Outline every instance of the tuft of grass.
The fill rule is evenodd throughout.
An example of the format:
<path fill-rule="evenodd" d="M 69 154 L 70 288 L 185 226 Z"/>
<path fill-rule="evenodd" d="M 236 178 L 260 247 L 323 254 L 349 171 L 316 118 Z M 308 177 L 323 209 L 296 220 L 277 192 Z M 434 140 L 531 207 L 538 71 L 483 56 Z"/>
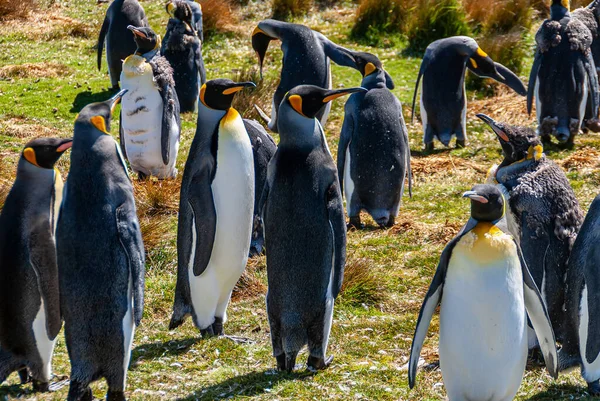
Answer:
<path fill-rule="evenodd" d="M 312 4 L 312 0 L 273 0 L 272 7 L 272 15 L 274 19 L 283 20 L 287 20 L 294 17 L 298 17 L 302 16 L 307 15 L 311 8 Z"/>
<path fill-rule="evenodd" d="M 254 119 L 261 121 L 253 105 L 257 105 L 267 112 L 271 106 L 273 96 L 278 84 L 278 80 L 265 75 L 261 78 L 257 67 L 249 67 L 238 70 L 236 75 L 232 79 L 236 82 L 245 82 L 250 81 L 255 83 L 257 87 L 253 89 L 245 90 L 235 95 L 232 105 L 244 118 Z"/>
<path fill-rule="evenodd" d="M 29 12 L 34 10 L 38 7 L 37 1 L 33 0 L 0 0 L 0 20 L 4 20 L 21 18 L 25 18 L 29 13 Z"/>
<path fill-rule="evenodd" d="M 147 252 L 153 249 L 159 248 L 168 238 L 167 233 L 170 234 L 171 222 L 168 216 L 160 215 L 162 216 L 153 216 L 152 218 L 145 216 L 140 219 L 140 225 L 144 246 Z"/>
<path fill-rule="evenodd" d="M 408 9 L 406 0 L 362 0 L 356 14 L 354 25 L 351 31 L 351 37 L 356 40 L 363 40 L 372 45 L 378 45 L 383 37 L 389 34 L 402 33 L 407 19 Z"/>
<path fill-rule="evenodd" d="M 0 79 L 23 78 L 53 78 L 70 75 L 70 70 L 66 65 L 54 62 L 50 62 L 46 63 L 28 63 L 16 65 L 7 65 L 0 68 Z"/>
<path fill-rule="evenodd" d="M 138 216 L 153 216 L 171 214 L 176 214 L 179 207 L 179 195 L 181 183 L 177 180 L 158 180 L 150 179 L 146 181 L 134 180 L 134 191 L 136 196 Z"/>
<path fill-rule="evenodd" d="M 249 259 L 245 271 L 234 288 L 232 294 L 232 301 L 237 302 L 242 300 L 251 299 L 265 295 L 267 291 L 267 284 L 261 279 L 261 275 L 266 277 L 266 270 L 264 264 L 264 257 L 258 258 Z"/>
<path fill-rule="evenodd" d="M 346 263 L 344 274 L 344 279 L 340 295 L 341 302 L 344 304 L 357 307 L 364 305 L 376 305 L 384 301 L 383 292 L 381 288 L 381 280 L 373 274 L 372 263 L 369 259 L 363 258 L 356 259 L 352 259 Z"/>
<path fill-rule="evenodd" d="M 203 16 L 203 32 L 205 39 L 209 38 L 217 33 L 221 33 L 230 32 L 238 21 L 238 17 L 235 13 L 233 3 L 229 0 L 204 0 L 200 2 L 202 8 Z"/>

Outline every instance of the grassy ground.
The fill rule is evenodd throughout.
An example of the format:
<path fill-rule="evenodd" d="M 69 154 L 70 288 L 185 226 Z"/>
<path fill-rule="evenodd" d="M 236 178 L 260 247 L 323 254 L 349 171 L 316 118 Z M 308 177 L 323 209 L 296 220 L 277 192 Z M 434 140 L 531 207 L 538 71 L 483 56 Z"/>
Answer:
<path fill-rule="evenodd" d="M 147 302 L 142 326 L 137 329 L 128 385 L 128 395 L 131 400 L 202 400 L 225 399 L 281 400 L 360 399 L 395 400 L 437 400 L 445 396 L 439 368 L 420 369 L 416 389 L 408 391 L 406 363 L 418 311 L 442 249 L 467 219 L 470 205 L 458 195 L 483 180 L 488 166 L 501 160 L 500 149 L 492 134 L 474 116 L 475 112 L 485 112 L 500 120 L 532 125 L 534 120 L 525 115 L 525 99 L 502 91 L 497 98 L 477 100 L 477 94 L 469 93 L 469 147 L 461 150 L 440 150 L 426 157 L 421 153 L 421 125 L 409 124 L 415 181 L 412 199 L 406 198 L 395 226 L 387 230 L 376 229 L 369 218 L 367 229 L 348 233 L 348 264 L 347 285 L 336 306 L 330 348 L 336 359 L 329 370 L 314 375 L 305 373 L 281 374 L 274 371 L 264 299 L 266 284 L 265 257 L 250 260 L 248 271 L 235 293 L 226 327 L 228 333 L 253 339 L 253 344 L 238 345 L 226 339 L 202 340 L 190 321 L 177 331 L 168 331 L 176 268 L 176 219 L 179 181 L 134 183 L 147 252 Z M 70 136 L 76 113 L 88 102 L 107 99 L 109 82 L 104 63 L 102 73 L 95 68 L 95 42 L 107 5 L 97 5 L 91 0 L 64 0 L 28 20 L 0 24 L 0 204 L 14 177 L 15 163 L 25 141 L 40 135 Z M 408 122 L 410 114 L 408 108 L 420 60 L 401 56 L 404 42 L 396 37 L 386 41 L 386 48 L 371 49 L 348 41 L 354 5 L 348 3 L 341 8 L 325 10 L 299 21 L 319 30 L 340 44 L 378 54 L 397 83 L 395 92 L 404 103 Z M 240 12 L 241 18 L 232 33 L 218 34 L 206 43 L 204 53 L 209 78 L 234 77 L 258 64 L 250 45 L 250 34 L 257 21 L 270 16 L 269 2 L 252 2 Z M 600 135 L 580 136 L 575 150 L 547 149 L 547 154 L 564 167 L 585 210 L 598 191 L 600 168 Z M 577 372 L 564 375 L 554 382 L 544 370 L 535 367 L 527 371 L 517 400 L 558 400 L 589 399 L 584 389 L 585 384 Z M 64 400 L 67 388 L 43 396 L 30 393 L 30 386 L 19 387 L 15 374 L 0 389 L 0 399 Z M 343 101 L 337 100 L 325 131 L 334 154 L 343 116 Z M 163 34 L 167 20 L 161 1 L 142 1 L 154 29 Z M 178 166 L 181 172 L 195 128 L 195 117 L 186 114 Z M 62 333 L 54 357 L 54 371 L 58 376 L 69 375 L 69 364 Z M 334 85 L 355 86 L 361 82 L 357 71 L 334 66 Z M 435 318 L 422 354 L 427 364 L 437 361 L 437 322 Z M 280 65 L 280 49 L 273 43 L 266 64 L 266 83 L 276 78 Z M 96 397 L 104 395 L 105 385 L 102 381 L 93 386 Z M 68 172 L 68 156 L 59 163 L 64 173 Z M 118 132 L 115 122 L 111 131 Z"/>

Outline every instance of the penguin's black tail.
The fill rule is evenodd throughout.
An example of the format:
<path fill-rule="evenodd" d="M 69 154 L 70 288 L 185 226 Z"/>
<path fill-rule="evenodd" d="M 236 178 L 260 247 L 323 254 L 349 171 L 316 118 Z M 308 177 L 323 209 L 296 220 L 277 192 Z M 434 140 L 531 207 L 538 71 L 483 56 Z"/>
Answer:
<path fill-rule="evenodd" d="M 97 46 L 97 62 L 98 70 L 102 69 L 101 68 L 102 55 L 104 46 L 105 39 L 110 23 L 109 19 L 106 16 L 105 18 L 99 34 Z"/>

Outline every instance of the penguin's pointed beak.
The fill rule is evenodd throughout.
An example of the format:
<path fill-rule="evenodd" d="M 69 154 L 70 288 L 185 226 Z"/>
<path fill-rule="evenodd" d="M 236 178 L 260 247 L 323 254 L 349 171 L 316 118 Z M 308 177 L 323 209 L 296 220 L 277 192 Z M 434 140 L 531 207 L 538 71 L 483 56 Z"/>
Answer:
<path fill-rule="evenodd" d="M 112 97 L 106 101 L 110 108 L 112 114 L 114 111 L 114 109 L 121 99 L 124 94 L 128 92 L 128 90 L 126 89 L 122 89 L 116 94 Z"/>
<path fill-rule="evenodd" d="M 501 140 L 507 143 L 511 141 L 504 131 L 504 129 L 501 124 L 498 123 L 490 117 L 484 114 L 477 114 L 476 116 L 490 126 L 490 127 L 498 137 Z"/>
<path fill-rule="evenodd" d="M 480 195 L 475 191 L 467 191 L 463 193 L 462 197 L 464 198 L 468 198 L 474 201 L 485 204 L 489 202 L 487 198 L 481 195 Z"/>
<path fill-rule="evenodd" d="M 244 89 L 245 88 L 250 87 L 255 88 L 256 86 L 257 85 L 252 82 L 240 82 L 242 83 L 237 83 L 234 85 L 228 88 L 223 91 L 223 95 L 230 95 L 234 93 L 238 92 Z"/>
<path fill-rule="evenodd" d="M 128 25 L 127 28 L 129 30 L 136 36 L 146 39 L 147 37 L 147 35 L 142 31 L 138 28 L 133 26 L 134 25 Z"/>
<path fill-rule="evenodd" d="M 252 46 L 256 53 L 259 60 L 260 72 L 260 76 L 262 80 L 263 77 L 263 68 L 264 60 L 270 41 L 274 39 L 257 26 L 254 30 L 252 34 Z"/>
<path fill-rule="evenodd" d="M 73 139 L 71 138 L 67 138 L 69 139 L 66 139 L 57 147 L 56 152 L 58 153 L 62 153 L 72 147 Z"/>
<path fill-rule="evenodd" d="M 323 99 L 323 103 L 327 103 L 335 99 L 345 95 L 361 92 L 365 93 L 369 91 L 368 90 L 362 87 L 353 87 L 353 88 L 334 90 L 326 92 L 325 96 Z"/>

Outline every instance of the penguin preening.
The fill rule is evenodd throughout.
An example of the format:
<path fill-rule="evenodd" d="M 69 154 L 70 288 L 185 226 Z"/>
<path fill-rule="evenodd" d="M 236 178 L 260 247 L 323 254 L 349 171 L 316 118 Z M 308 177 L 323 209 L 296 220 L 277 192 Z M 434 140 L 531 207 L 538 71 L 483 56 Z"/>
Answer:
<path fill-rule="evenodd" d="M 441 303 L 439 344 L 440 366 L 449 401 L 511 401 L 515 397 L 523 377 L 528 353 L 527 317 L 529 317 L 540 343 L 548 371 L 553 377 L 557 377 L 557 353 L 554 335 L 545 304 L 531 275 L 518 243 L 508 232 L 505 216 L 505 201 L 499 189 L 492 185 L 476 185 L 472 191 L 465 192 L 463 196 L 471 199 L 471 217 L 459 233 L 445 248 L 441 255 L 437 269 L 421 307 L 412 344 L 409 365 L 409 386 L 414 387 L 419 357 L 427 331 L 436 307 Z"/>
<path fill-rule="evenodd" d="M 280 40 L 283 53 L 282 69 L 279 84 L 274 94 L 270 119 L 259 107 L 255 106 L 260 115 L 267 123 L 270 130 L 278 133 L 278 109 L 286 93 L 298 85 L 314 85 L 325 88 L 332 89 L 332 81 L 330 65 L 330 59 L 338 65 L 356 68 L 348 50 L 335 44 L 322 34 L 302 25 L 268 19 L 260 22 L 252 34 L 252 45 L 258 56 L 262 77 L 263 63 L 270 41 L 275 40 Z M 322 125 L 325 125 L 331 106 L 329 103 L 316 114 Z"/>
<path fill-rule="evenodd" d="M 75 122 L 70 171 L 65 191 L 56 233 L 57 255 L 60 285 L 61 310 L 64 319 L 66 344 L 71 364 L 70 387 L 67 401 L 93 400 L 89 383 L 104 377 L 108 386 L 107 401 L 123 401 L 130 355 L 135 329 L 140 323 L 143 314 L 145 261 L 144 250 L 131 183 L 119 146 L 109 133 L 113 108 L 123 94 L 124 90 L 107 101 L 88 105 L 80 112 Z"/>
<path fill-rule="evenodd" d="M 361 227 L 360 210 L 366 209 L 381 227 L 392 227 L 399 210 L 404 189 L 405 177 L 409 177 L 409 191 L 412 196 L 412 176 L 410 166 L 410 149 L 407 130 L 402 113 L 402 106 L 399 100 L 387 87 L 393 87 L 393 82 L 383 68 L 381 61 L 373 54 L 353 52 L 352 57 L 363 77 L 361 86 L 369 92 L 352 94 L 345 106 L 345 115 L 339 143 L 337 164 L 341 191 L 345 194 L 349 219 L 352 226 Z"/>
<path fill-rule="evenodd" d="M 181 126 L 179 101 L 174 87 L 173 70 L 166 58 L 159 54 L 161 39 L 149 28 L 128 26 L 138 46 L 136 52 L 125 59 L 121 79 L 122 87 L 128 91 L 123 96 L 121 109 L 120 140 L 122 150 L 133 170 L 142 180 L 148 176 L 155 176 L 160 179 L 174 178 L 177 174 L 176 161 L 179 148 Z"/>
<path fill-rule="evenodd" d="M 507 201 L 515 221 L 511 227 L 514 237 L 518 240 L 526 262 L 537 285 L 546 303 L 556 336 L 559 342 L 563 342 L 564 336 L 563 323 L 565 319 L 563 308 L 565 298 L 565 284 L 564 279 L 567 272 L 567 263 L 576 237 L 583 219 L 583 214 L 567 177 L 560 167 L 544 155 L 540 139 L 532 129 L 514 126 L 497 122 L 485 115 L 476 115 L 489 125 L 496 135 L 502 148 L 504 159 L 498 167 L 491 170 L 492 178 L 498 183 L 505 187 L 510 197 Z"/>
<path fill-rule="evenodd" d="M 63 183 L 60 173 L 54 166 L 63 153 L 71 147 L 72 139 L 40 138 L 27 143 L 18 162 L 16 179 L 7 197 L 0 217 L 0 384 L 5 381 L 12 372 L 18 371 L 23 384 L 32 378 L 34 391 L 47 391 L 52 371 L 52 358 L 55 342 L 62 325 L 60 310 L 59 289 L 55 242 L 55 228 L 62 197 Z"/>
<path fill-rule="evenodd" d="M 553 0 L 550 8 L 551 18 L 543 22 L 536 35 L 536 51 L 530 75 L 527 101 L 528 113 L 531 114 L 533 99 L 536 98 L 536 110 L 538 125 L 537 133 L 545 141 L 549 141 L 552 135 L 561 143 L 572 145 L 575 137 L 584 125 L 596 132 L 600 127 L 597 119 L 599 98 L 597 73 L 591 49 L 593 34 L 580 19 L 571 17 L 568 0 Z M 590 121 L 586 126 L 586 109 Z"/>
<path fill-rule="evenodd" d="M 274 356 L 279 370 L 293 371 L 299 351 L 307 344 L 309 350 L 308 367 L 312 369 L 324 369 L 331 363 L 332 357 L 327 357 L 327 347 L 332 323 L 334 302 L 341 289 L 346 255 L 346 225 L 336 166 L 329 151 L 322 127 L 317 117 L 326 104 L 337 97 L 361 91 L 366 92 L 365 88 L 352 88 L 333 91 L 310 85 L 303 85 L 294 88 L 286 94 L 279 108 L 278 128 L 280 142 L 276 152 L 269 164 L 267 178 L 261 199 L 261 209 L 265 227 L 265 240 L 267 244 L 267 271 L 268 279 L 267 310 Z"/>
<path fill-rule="evenodd" d="M 423 127 L 423 141 L 426 150 L 434 150 L 434 139 L 438 139 L 444 146 L 448 146 L 452 137 L 456 135 L 456 145 L 460 147 L 465 146 L 467 138 L 466 127 L 466 112 L 467 104 L 465 86 L 465 72 L 467 68 L 479 77 L 488 77 L 506 85 L 522 96 L 526 95 L 527 91 L 524 85 L 516 75 L 507 68 L 500 64 L 495 62 L 482 50 L 474 39 L 464 36 L 456 36 L 435 41 L 428 46 L 425 52 L 416 83 L 412 106 L 412 118 L 414 122 L 415 110 L 415 103 L 421 77 L 423 81 L 420 104 L 421 116 Z"/>
<path fill-rule="evenodd" d="M 140 27 L 148 27 L 148 22 L 144 10 L 137 0 L 115 0 L 108 9 L 100 31 L 97 46 L 97 61 L 98 69 L 101 70 L 102 54 L 106 39 L 106 54 L 110 78 L 113 89 L 118 89 L 122 68 L 122 60 L 135 52 L 137 46 L 127 29 L 129 25 Z"/>
<path fill-rule="evenodd" d="M 181 186 L 178 232 L 177 238 L 178 260 L 177 283 L 170 330 L 180 326 L 189 315 L 203 336 L 222 335 L 227 316 L 226 312 L 233 288 L 245 269 L 251 240 L 254 203 L 254 168 L 251 142 L 241 117 L 231 104 L 236 93 L 248 87 L 256 87 L 252 82 L 237 83 L 227 79 L 210 80 L 201 88 L 197 128 L 186 163 Z"/>
<path fill-rule="evenodd" d="M 167 11 L 172 16 L 169 20 L 164 40 L 162 44 L 161 53 L 168 61 L 173 69 L 173 77 L 181 112 L 191 112 L 196 111 L 200 87 L 206 82 L 206 74 L 202 54 L 202 43 L 194 27 L 194 16 L 191 5 L 196 3 L 191 3 L 187 1 L 170 1 L 167 5 Z"/>

